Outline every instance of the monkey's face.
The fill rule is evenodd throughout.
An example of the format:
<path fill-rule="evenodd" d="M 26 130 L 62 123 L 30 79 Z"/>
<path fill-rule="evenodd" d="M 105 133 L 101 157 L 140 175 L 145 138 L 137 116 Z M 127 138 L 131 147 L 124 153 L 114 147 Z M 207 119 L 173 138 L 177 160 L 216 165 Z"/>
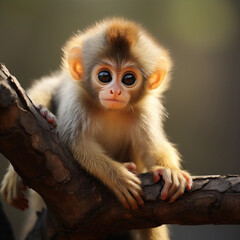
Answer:
<path fill-rule="evenodd" d="M 93 98 L 94 105 L 97 102 L 105 108 L 115 110 L 122 110 L 132 108 L 132 105 L 144 97 L 149 90 L 154 90 L 159 87 L 166 75 L 169 63 L 166 52 L 152 42 L 151 38 L 146 37 L 140 28 L 134 25 L 122 24 L 112 24 L 107 28 L 100 28 L 98 34 L 95 35 L 92 31 L 88 34 L 84 35 L 84 40 L 79 41 L 75 38 L 69 41 L 68 45 L 73 47 L 66 51 L 69 72 L 74 79 L 78 81 L 88 81 L 85 86 L 87 86 L 86 90 L 86 94 Z M 149 49 L 154 49 L 149 52 L 152 54 L 147 54 Z M 142 48 L 145 49 L 142 54 Z M 137 34 L 139 30 L 141 34 Z"/>
<path fill-rule="evenodd" d="M 121 66 L 119 66 L 113 62 L 106 59 L 94 67 L 91 76 L 91 84 L 94 89 L 97 93 L 100 103 L 102 106 L 108 109 L 123 109 L 129 106 L 132 99 L 136 99 L 137 95 L 141 92 L 140 89 L 143 84 L 143 78 L 142 74 L 140 70 L 137 66 L 130 62 L 123 63 Z"/>

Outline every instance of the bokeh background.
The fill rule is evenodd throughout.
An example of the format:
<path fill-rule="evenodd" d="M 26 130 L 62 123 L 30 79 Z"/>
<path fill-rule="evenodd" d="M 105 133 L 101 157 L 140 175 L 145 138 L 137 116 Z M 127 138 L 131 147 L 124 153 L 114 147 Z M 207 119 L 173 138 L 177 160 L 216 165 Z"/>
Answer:
<path fill-rule="evenodd" d="M 111 16 L 123 16 L 142 23 L 164 46 L 169 49 L 175 64 L 171 89 L 167 92 L 165 105 L 168 110 L 169 116 L 166 122 L 166 130 L 170 140 L 176 143 L 183 157 L 183 167 L 188 170 L 194 175 L 223 174 L 240 174 L 240 1 L 234 0 L 135 0 L 43 0 L 39 1 L 33 0 L 0 0 L 0 59 L 17 78 L 26 89 L 32 81 L 59 68 L 61 53 L 61 47 L 71 34 L 103 18 Z M 172 239 L 219 240 L 227 239 L 239 240 L 240 232 L 240 226 L 171 226 Z M 14 229 L 16 237 L 18 236 L 25 214 L 4 204 L 4 208 Z M 0 154 L 0 178 L 2 178 L 8 164 L 6 159 Z"/>

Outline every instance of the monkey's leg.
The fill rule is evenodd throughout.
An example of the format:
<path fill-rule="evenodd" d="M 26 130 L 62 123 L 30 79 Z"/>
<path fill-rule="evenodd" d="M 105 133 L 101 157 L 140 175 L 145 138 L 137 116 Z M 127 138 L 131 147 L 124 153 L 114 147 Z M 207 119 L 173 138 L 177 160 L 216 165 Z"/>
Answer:
<path fill-rule="evenodd" d="M 21 210 L 26 210 L 24 209 L 28 208 L 28 201 L 25 197 L 23 193 L 26 189 L 26 187 L 23 183 L 22 180 L 17 174 L 13 168 L 11 164 L 10 164 L 7 172 L 5 175 L 1 185 L 1 192 L 3 197 L 6 201 L 9 204 Z"/>

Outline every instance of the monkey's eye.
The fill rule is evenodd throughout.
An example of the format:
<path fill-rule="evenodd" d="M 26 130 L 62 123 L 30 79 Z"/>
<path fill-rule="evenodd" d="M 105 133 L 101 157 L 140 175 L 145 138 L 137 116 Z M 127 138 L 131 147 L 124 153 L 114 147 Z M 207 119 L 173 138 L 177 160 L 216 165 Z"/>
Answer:
<path fill-rule="evenodd" d="M 104 70 L 105 71 L 101 71 L 98 75 L 98 79 L 103 83 L 108 83 L 112 81 L 112 77 L 110 73 L 108 71 Z"/>
<path fill-rule="evenodd" d="M 127 86 L 132 86 L 136 81 L 136 79 L 134 75 L 130 73 L 127 73 L 127 75 L 126 73 L 122 79 L 122 83 Z"/>

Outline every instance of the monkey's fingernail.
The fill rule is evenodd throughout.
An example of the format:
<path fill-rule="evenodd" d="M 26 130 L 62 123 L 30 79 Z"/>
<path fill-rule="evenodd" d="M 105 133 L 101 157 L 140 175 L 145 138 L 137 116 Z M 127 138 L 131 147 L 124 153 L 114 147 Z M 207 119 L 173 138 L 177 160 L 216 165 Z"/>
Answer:
<path fill-rule="evenodd" d="M 126 209 L 129 210 L 130 210 L 130 207 L 128 203 L 124 202 L 123 204 Z"/>
<path fill-rule="evenodd" d="M 153 179 L 154 183 L 156 183 L 160 180 L 160 176 L 156 173 L 158 172 L 153 172 Z"/>
<path fill-rule="evenodd" d="M 51 118 L 51 117 L 46 120 L 51 124 L 55 123 L 54 122 L 54 118 Z"/>
<path fill-rule="evenodd" d="M 40 113 L 42 114 L 41 115 L 45 118 L 47 116 L 47 112 L 45 111 Z"/>
<path fill-rule="evenodd" d="M 140 190 L 139 193 L 141 196 L 144 196 L 143 190 Z"/>
<path fill-rule="evenodd" d="M 133 207 L 132 210 L 136 210 L 135 211 L 139 209 L 139 205 L 137 205 Z"/>
<path fill-rule="evenodd" d="M 161 198 L 162 200 L 166 200 L 167 196 L 167 194 L 161 194 Z"/>

